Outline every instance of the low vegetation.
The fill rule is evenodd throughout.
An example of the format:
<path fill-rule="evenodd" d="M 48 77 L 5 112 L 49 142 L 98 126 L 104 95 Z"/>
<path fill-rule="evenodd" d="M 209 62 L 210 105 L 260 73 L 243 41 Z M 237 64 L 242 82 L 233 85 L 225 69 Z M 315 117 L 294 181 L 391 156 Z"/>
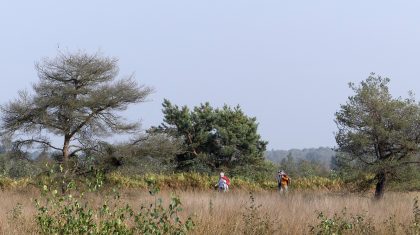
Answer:
<path fill-rule="evenodd" d="M 152 174 L 148 174 L 135 176 L 126 176 L 120 173 L 115 172 L 107 175 L 100 175 L 108 188 L 113 186 L 125 189 L 137 189 L 141 190 L 146 189 L 151 182 L 163 190 L 200 190 L 198 191 L 212 190 L 218 179 L 217 175 L 210 175 L 195 173 Z M 292 190 L 299 191 L 311 190 L 335 192 L 346 190 L 347 185 L 340 179 L 336 179 L 314 176 L 316 177 L 293 179 L 292 186 Z M 232 177 L 232 182 L 231 191 L 265 191 L 263 190 L 273 191 L 277 190 L 277 184 L 273 176 L 271 180 L 267 179 L 262 181 L 256 181 L 240 177 Z M 13 179 L 6 177 L 0 177 L 0 187 L 7 190 L 12 189 L 23 189 L 31 186 L 36 187 L 52 181 L 49 177 L 41 177 Z M 88 180 L 94 181 L 94 178 L 87 178 L 87 181 L 91 184 L 94 184 Z"/>
<path fill-rule="evenodd" d="M 185 233 L 190 234 L 418 234 L 420 212 L 417 198 L 420 193 L 410 193 L 390 192 L 380 201 L 373 200 L 367 195 L 346 194 L 314 191 L 292 191 L 286 195 L 280 195 L 276 192 L 263 191 L 251 193 L 241 190 L 221 193 L 211 190 L 196 191 L 192 190 L 177 191 L 176 196 L 169 190 L 159 191 L 157 187 L 150 185 L 148 190 L 136 189 L 103 189 L 82 194 L 72 189 L 65 193 L 48 188 L 41 191 L 34 188 L 23 190 L 2 190 L 0 196 L 5 199 L 0 202 L 0 233 L 5 234 L 87 234 L 86 229 L 92 234 L 108 234 L 119 231 L 125 234 L 144 234 L 145 229 L 151 229 L 149 234 L 158 234 L 163 231 L 173 231 L 165 233 L 181 234 Z"/>

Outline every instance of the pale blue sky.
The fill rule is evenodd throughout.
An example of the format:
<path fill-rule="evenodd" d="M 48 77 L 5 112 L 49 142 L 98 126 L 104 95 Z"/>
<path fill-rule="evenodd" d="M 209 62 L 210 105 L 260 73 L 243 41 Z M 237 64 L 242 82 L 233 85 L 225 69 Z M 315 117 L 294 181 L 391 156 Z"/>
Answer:
<path fill-rule="evenodd" d="M 2 84 L 0 88 L 0 103 L 4 103 L 16 96 L 18 89 L 30 89 L 30 84 L 37 81 L 33 63 L 43 57 L 56 55 L 57 47 L 71 51 L 81 49 L 91 52 L 102 51 L 105 55 L 119 57 L 122 75 L 135 72 L 138 82 L 154 87 L 156 92 L 148 103 L 133 107 L 125 114 L 130 120 L 142 119 L 144 128 L 162 122 L 161 105 L 163 98 L 168 98 L 175 104 L 192 106 L 208 101 L 215 106 L 240 104 L 246 113 L 257 118 L 261 135 L 270 142 L 269 148 L 282 149 L 327 146 L 334 147 L 334 114 L 350 93 L 347 82 L 359 82 L 373 72 L 392 78 L 391 89 L 395 96 L 405 96 L 408 90 L 419 91 L 420 84 L 420 2 L 416 1 L 247 1 L 243 0 L 215 1 L 184 0 L 170 1 L 151 0 L 147 1 L 76 0 L 68 1 L 12 1 L 0 0 L 0 67 Z"/>

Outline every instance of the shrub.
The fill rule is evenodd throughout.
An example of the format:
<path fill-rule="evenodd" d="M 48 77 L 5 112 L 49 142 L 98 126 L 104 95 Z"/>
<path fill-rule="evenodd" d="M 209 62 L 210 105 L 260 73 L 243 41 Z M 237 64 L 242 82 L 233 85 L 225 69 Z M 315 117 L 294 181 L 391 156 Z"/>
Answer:
<path fill-rule="evenodd" d="M 85 193 L 79 193 L 75 190 L 76 183 L 70 182 L 65 188 L 65 192 L 61 194 L 58 190 L 48 185 L 43 185 L 43 198 L 34 200 L 37 208 L 36 221 L 40 233 L 45 234 L 185 234 L 194 228 L 194 222 L 190 216 L 184 221 L 178 216 L 178 212 L 182 211 L 180 198 L 176 196 L 171 196 L 171 200 L 168 208 L 164 208 L 162 199 L 155 199 L 155 203 L 148 206 L 142 206 L 138 211 L 134 211 L 130 205 L 121 203 L 119 194 L 117 190 L 113 190 L 112 195 L 107 195 L 104 203 L 97 208 L 90 202 Z M 94 192 L 103 186 L 100 174 L 98 180 L 86 182 L 86 185 Z M 159 189 L 151 180 L 149 183 L 149 190 L 151 195 L 155 196 Z"/>
<path fill-rule="evenodd" d="M 345 234 L 372 234 L 375 232 L 375 228 L 372 224 L 371 218 L 366 219 L 364 215 L 347 215 L 345 207 L 340 214 L 335 213 L 332 218 L 328 218 L 323 212 L 319 212 L 317 218 L 320 222 L 315 226 L 309 226 L 312 234 L 322 235 Z"/>

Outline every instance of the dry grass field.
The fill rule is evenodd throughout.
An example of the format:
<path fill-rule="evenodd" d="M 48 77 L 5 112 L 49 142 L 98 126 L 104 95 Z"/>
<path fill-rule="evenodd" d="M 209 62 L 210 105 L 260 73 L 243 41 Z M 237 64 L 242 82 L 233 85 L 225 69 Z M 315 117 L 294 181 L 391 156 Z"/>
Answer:
<path fill-rule="evenodd" d="M 373 226 L 377 234 L 404 234 L 405 232 L 401 225 L 408 225 L 413 219 L 413 200 L 419 193 L 387 193 L 382 201 L 373 201 L 369 195 L 344 194 L 310 191 L 302 192 L 291 192 L 287 195 L 280 195 L 275 192 L 256 192 L 252 194 L 255 199 L 253 205 L 248 192 L 242 191 L 223 193 L 208 191 L 179 191 L 175 193 L 181 197 L 183 210 L 180 215 L 184 218 L 189 215 L 193 215 L 196 226 L 192 234 L 259 234 L 263 233 L 272 234 L 310 234 L 310 225 L 319 225 L 318 212 L 322 211 L 326 216 L 330 217 L 335 213 L 340 213 L 345 207 L 347 215 L 360 215 Z M 0 192 L 0 228 L 1 234 L 37 234 L 37 229 L 34 217 L 36 212 L 33 199 L 41 196 L 34 190 L 23 190 L 17 191 L 10 190 Z M 135 207 L 152 202 L 155 198 L 151 196 L 145 191 L 131 190 L 122 191 L 120 200 L 124 203 L 128 203 Z M 94 204 L 99 204 L 104 198 L 103 194 L 92 194 L 87 197 Z M 157 195 L 167 202 L 170 194 L 167 190 Z M 389 220 L 393 215 L 394 219 Z"/>

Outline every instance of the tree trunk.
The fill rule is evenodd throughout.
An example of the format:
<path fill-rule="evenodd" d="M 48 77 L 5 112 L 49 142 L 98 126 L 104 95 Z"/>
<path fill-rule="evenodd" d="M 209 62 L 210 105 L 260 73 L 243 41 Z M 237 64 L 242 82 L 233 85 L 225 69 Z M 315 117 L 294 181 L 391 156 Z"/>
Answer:
<path fill-rule="evenodd" d="M 378 180 L 376 185 L 375 194 L 375 199 L 379 200 L 383 198 L 385 188 L 386 180 L 386 176 L 385 172 L 381 171 L 376 176 L 377 180 Z"/>
<path fill-rule="evenodd" d="M 63 150 L 62 148 L 63 158 L 63 165 L 64 171 L 62 175 L 61 191 L 63 194 L 67 191 L 67 187 L 68 181 L 67 183 L 66 175 L 69 169 L 69 162 L 70 140 L 71 138 L 67 135 L 65 135 L 64 139 Z"/>
<path fill-rule="evenodd" d="M 63 158 L 63 162 L 64 166 L 66 166 L 67 168 L 69 157 L 70 140 L 70 139 L 71 138 L 66 135 L 64 139 L 63 150 L 62 148 Z"/>

